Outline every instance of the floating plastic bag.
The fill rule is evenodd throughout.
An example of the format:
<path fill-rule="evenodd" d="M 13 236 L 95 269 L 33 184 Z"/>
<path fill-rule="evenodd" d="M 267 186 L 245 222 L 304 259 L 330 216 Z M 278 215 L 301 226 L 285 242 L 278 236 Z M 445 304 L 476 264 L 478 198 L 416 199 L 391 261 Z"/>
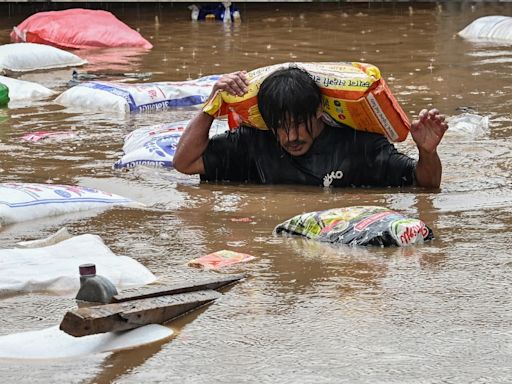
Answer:
<path fill-rule="evenodd" d="M 188 265 L 196 267 L 205 267 L 211 269 L 217 269 L 231 265 L 244 262 L 250 261 L 256 258 L 251 255 L 243 253 L 236 252 L 228 250 L 221 250 L 189 261 Z"/>
<path fill-rule="evenodd" d="M 152 45 L 137 32 L 119 20 L 111 12 L 100 10 L 92 10 L 75 8 L 61 11 L 40 12 L 31 16 L 14 28 L 10 35 L 13 42 L 30 42 L 51 45 L 59 47 L 76 49 L 83 48 L 112 47 L 139 47 L 151 50 Z"/>
<path fill-rule="evenodd" d="M 171 329 L 161 325 L 153 324 L 123 332 L 112 332 L 81 337 L 73 337 L 60 330 L 58 325 L 45 329 L 0 336 L 0 358 L 7 359 L 48 359 L 69 358 L 129 349 L 169 338 L 174 334 Z"/>
<path fill-rule="evenodd" d="M 140 128 L 133 131 L 125 137 L 125 142 L 123 148 L 124 156 L 113 165 L 113 169 L 129 168 L 133 168 L 140 165 L 154 167 L 173 168 L 173 159 L 177 145 L 182 134 L 190 120 L 186 120 L 173 123 Z M 210 130 L 211 135 L 225 131 L 229 128 L 226 121 L 214 121 Z"/>
<path fill-rule="evenodd" d="M 451 134 L 457 133 L 472 137 L 480 136 L 488 132 L 489 128 L 489 120 L 488 116 L 481 116 L 476 114 L 468 113 L 462 113 L 462 114 L 450 117 L 446 119 L 446 120 L 450 127 L 449 132 Z"/>
<path fill-rule="evenodd" d="M 406 139 L 410 128 L 410 124 L 407 117 L 381 76 L 379 69 L 371 64 L 351 62 L 339 62 L 337 63 L 285 63 L 257 69 L 248 73 L 248 78 L 250 82 L 249 90 L 243 97 L 232 95 L 225 91 L 220 92 L 206 103 L 203 110 L 212 116 L 232 115 L 231 121 L 236 121 L 235 126 L 241 123 L 261 129 L 267 129 L 258 109 L 257 96 L 260 85 L 266 77 L 277 70 L 286 68 L 299 67 L 307 71 L 319 86 L 322 94 L 324 113 L 333 124 L 342 123 L 358 130 L 373 132 L 385 135 L 392 141 L 402 141 Z"/>
<path fill-rule="evenodd" d="M 55 132 L 39 131 L 24 134 L 21 138 L 22 141 L 34 142 L 38 142 L 42 140 L 55 140 L 55 141 L 72 138 L 76 136 L 76 133 L 72 131 L 59 131 Z"/>
<path fill-rule="evenodd" d="M 73 54 L 57 48 L 41 44 L 25 43 L 16 43 L 14 44 L 6 44 L 0 46 L 0 73 L 7 71 L 16 72 L 25 72 L 37 70 L 44 70 L 85 65 L 86 61 Z"/>
<path fill-rule="evenodd" d="M 9 96 L 9 88 L 5 84 L 0 82 L 0 107 L 8 106 L 7 105 L 10 99 Z M 1 82 L 2 78 L 0 75 L 0 80 Z"/>
<path fill-rule="evenodd" d="M 0 294 L 13 294 L 37 291 L 58 294 L 76 294 L 80 288 L 79 265 L 88 263 L 92 263 L 96 265 L 97 274 L 106 277 L 119 289 L 123 289 L 142 286 L 155 281 L 156 277 L 144 266 L 132 258 L 125 256 L 117 256 L 105 245 L 99 236 L 89 234 L 85 234 L 61 241 L 54 245 L 38 248 L 30 248 L 0 249 Z"/>
<path fill-rule="evenodd" d="M 294 217 L 276 226 L 274 233 L 286 233 L 303 236 L 317 241 L 346 244 L 356 246 L 376 245 L 381 246 L 404 246 L 422 243 L 433 238 L 433 232 L 421 220 L 408 218 L 397 212 L 382 207 L 372 206 L 353 206 L 355 207 L 338 208 L 322 211 L 305 213 Z"/>
<path fill-rule="evenodd" d="M 53 234 L 45 238 L 25 241 L 23 241 L 16 243 L 17 246 L 23 248 L 37 248 L 44 247 L 57 244 L 62 241 L 72 238 L 73 237 L 72 233 L 71 235 L 65 226 Z"/>
<path fill-rule="evenodd" d="M 76 212 L 118 205 L 138 205 L 133 201 L 121 196 L 86 187 L 46 184 L 14 183 L 0 183 L 0 224 L 7 224 L 67 213 Z"/>
<path fill-rule="evenodd" d="M 26 100 L 38 100 L 47 98 L 55 94 L 55 92 L 39 84 L 32 82 L 15 79 L 3 76 L 0 76 L 0 82 L 6 85 L 9 89 L 9 95 L 10 101 L 16 102 Z"/>
<path fill-rule="evenodd" d="M 220 76 L 207 76 L 194 80 L 179 82 L 164 82 L 129 84 L 110 82 L 88 82 L 77 85 L 61 94 L 55 101 L 61 105 L 95 111 L 115 111 L 123 113 L 149 111 L 180 107 L 188 107 L 203 104 L 208 97 L 215 82 Z"/>
<path fill-rule="evenodd" d="M 475 20 L 458 33 L 460 37 L 470 40 L 501 40 L 512 41 L 512 17 L 502 16 L 485 16 Z"/>

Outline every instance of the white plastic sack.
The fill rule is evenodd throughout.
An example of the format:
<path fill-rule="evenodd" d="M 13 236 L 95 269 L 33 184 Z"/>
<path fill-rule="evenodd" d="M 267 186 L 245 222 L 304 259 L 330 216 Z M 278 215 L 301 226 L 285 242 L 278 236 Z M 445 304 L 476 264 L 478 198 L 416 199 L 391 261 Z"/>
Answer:
<path fill-rule="evenodd" d="M 26 72 L 30 71 L 61 68 L 85 65 L 86 61 L 71 53 L 51 46 L 31 43 L 16 43 L 12 44 L 0 45 L 0 73 L 7 71 L 16 72 Z"/>
<path fill-rule="evenodd" d="M 67 239 L 50 246 L 38 248 L 22 248 L 0 249 L 0 294 L 16 294 L 37 291 L 66 295 L 76 295 L 80 287 L 79 272 L 79 265 L 83 264 L 92 263 L 96 265 L 97 274 L 106 277 L 115 285 L 118 290 L 141 286 L 155 281 L 156 277 L 144 266 L 132 258 L 125 256 L 117 256 L 105 245 L 99 236 L 86 234 Z"/>
<path fill-rule="evenodd" d="M 512 41 L 512 17 L 502 16 L 486 16 L 477 19 L 470 24 L 458 33 L 460 37 L 470 40 L 478 40 L 482 39 L 491 40 L 503 40 Z"/>
<path fill-rule="evenodd" d="M 138 205 L 138 203 L 124 197 L 90 188 L 85 187 L 47 184 L 15 183 L 0 183 L 0 225 L 30 220 L 67 213 L 76 212 L 118 205 Z"/>
<path fill-rule="evenodd" d="M 125 142 L 123 148 L 124 156 L 113 165 L 113 169 L 129 168 L 133 168 L 140 165 L 155 167 L 173 168 L 173 159 L 178 141 L 189 122 L 188 120 L 172 123 L 140 128 L 133 131 L 125 137 Z M 209 134 L 212 135 L 228 130 L 228 121 L 214 120 Z"/>
<path fill-rule="evenodd" d="M 15 102 L 23 100 L 38 100 L 47 98 L 55 94 L 55 92 L 39 84 L 32 82 L 15 79 L 3 76 L 0 76 L 0 83 L 6 85 L 9 89 L 9 97 L 11 102 Z"/>
<path fill-rule="evenodd" d="M 94 111 L 102 111 L 126 113 L 131 112 L 140 112 L 165 109 L 177 107 L 188 107 L 203 104 L 208 97 L 215 82 L 220 76 L 207 76 L 194 80 L 179 82 L 163 82 L 131 84 L 111 82 L 88 82 L 77 85 L 66 91 L 56 98 L 55 102 L 64 106 Z"/>
<path fill-rule="evenodd" d="M 169 338 L 174 334 L 170 328 L 156 324 L 152 324 L 124 332 L 112 332 L 81 337 L 73 337 L 62 331 L 56 326 L 45 329 L 0 336 L 0 358 L 9 359 L 48 359 L 69 358 L 116 351 L 133 348 Z"/>

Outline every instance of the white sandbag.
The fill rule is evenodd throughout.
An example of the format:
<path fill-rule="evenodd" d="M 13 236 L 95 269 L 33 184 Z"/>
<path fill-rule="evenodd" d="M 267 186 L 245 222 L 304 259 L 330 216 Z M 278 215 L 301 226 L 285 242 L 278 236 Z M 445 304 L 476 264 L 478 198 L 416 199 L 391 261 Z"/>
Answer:
<path fill-rule="evenodd" d="M 37 70 L 42 70 L 80 66 L 88 63 L 79 57 L 71 53 L 51 46 L 31 43 L 14 43 L 0 46 L 0 73 L 7 71 L 16 72 L 25 72 Z"/>
<path fill-rule="evenodd" d="M 125 137 L 125 142 L 123 148 L 124 156 L 113 165 L 113 169 L 129 168 L 133 168 L 140 165 L 154 167 L 173 168 L 173 159 L 178 141 L 190 120 L 186 120 L 172 123 L 140 128 L 133 131 Z M 219 120 L 214 120 L 210 132 L 210 136 L 229 130 L 227 121 Z"/>
<path fill-rule="evenodd" d="M 76 295 L 80 287 L 79 272 L 79 265 L 83 264 L 92 263 L 96 265 L 97 274 L 106 277 L 115 285 L 118 290 L 141 286 L 155 281 L 156 277 L 144 266 L 132 258 L 125 256 L 117 256 L 105 245 L 100 237 L 92 234 L 86 234 L 67 239 L 50 246 L 38 248 L 22 248 L 0 249 L 0 295 L 25 293 L 37 291 L 63 295 Z"/>
<path fill-rule="evenodd" d="M 69 358 L 116 351 L 133 348 L 169 338 L 174 334 L 170 328 L 156 324 L 152 324 L 124 332 L 112 332 L 81 337 L 73 337 L 60 330 L 57 326 L 39 330 L 0 336 L 0 358 L 7 359 L 50 359 Z"/>
<path fill-rule="evenodd" d="M 0 225 L 13 223 L 62 214 L 109 207 L 116 205 L 125 205 L 140 206 L 140 204 L 121 196 L 86 187 L 46 184 L 16 183 L 0 183 Z"/>
<path fill-rule="evenodd" d="M 22 100 L 38 100 L 47 98 L 55 94 L 55 92 L 39 84 L 32 82 L 15 79 L 3 76 L 0 76 L 0 83 L 6 85 L 9 89 L 9 97 L 11 102 L 16 102 Z"/>
<path fill-rule="evenodd" d="M 64 92 L 56 98 L 55 102 L 64 106 L 77 108 L 83 110 L 117 112 L 121 113 L 140 112 L 180 107 L 188 107 L 203 104 L 208 97 L 215 82 L 220 76 L 207 76 L 194 80 L 179 82 L 162 82 L 133 84 L 110 82 L 102 82 L 96 81 L 79 84 Z"/>
<path fill-rule="evenodd" d="M 502 16 L 485 16 L 475 20 L 458 33 L 460 37 L 470 40 L 501 40 L 512 41 L 512 17 Z"/>

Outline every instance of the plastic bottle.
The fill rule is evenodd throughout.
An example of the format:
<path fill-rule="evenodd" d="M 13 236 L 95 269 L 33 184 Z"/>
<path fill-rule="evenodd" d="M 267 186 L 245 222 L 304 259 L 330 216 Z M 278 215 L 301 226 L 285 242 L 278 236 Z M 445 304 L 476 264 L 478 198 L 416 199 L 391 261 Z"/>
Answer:
<path fill-rule="evenodd" d="M 95 264 L 83 264 L 79 266 L 80 278 L 80 288 L 75 299 L 82 301 L 101 303 L 109 303 L 112 301 L 112 297 L 118 293 L 116 288 L 111 281 L 104 277 L 96 274 L 96 269 Z"/>
<path fill-rule="evenodd" d="M 7 105 L 10 99 L 9 98 L 9 91 L 8 87 L 1 83 L 0 84 L 0 107 L 8 106 Z"/>

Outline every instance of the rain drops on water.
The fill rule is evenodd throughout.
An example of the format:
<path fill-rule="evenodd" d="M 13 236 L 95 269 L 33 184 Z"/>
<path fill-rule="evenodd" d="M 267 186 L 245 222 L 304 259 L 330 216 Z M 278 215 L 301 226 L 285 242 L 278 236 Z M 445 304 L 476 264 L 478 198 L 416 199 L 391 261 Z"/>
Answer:
<path fill-rule="evenodd" d="M 434 68 L 433 63 L 435 60 L 436 59 L 432 58 L 430 60 L 429 66 L 427 68 L 430 70 L 431 74 Z"/>

